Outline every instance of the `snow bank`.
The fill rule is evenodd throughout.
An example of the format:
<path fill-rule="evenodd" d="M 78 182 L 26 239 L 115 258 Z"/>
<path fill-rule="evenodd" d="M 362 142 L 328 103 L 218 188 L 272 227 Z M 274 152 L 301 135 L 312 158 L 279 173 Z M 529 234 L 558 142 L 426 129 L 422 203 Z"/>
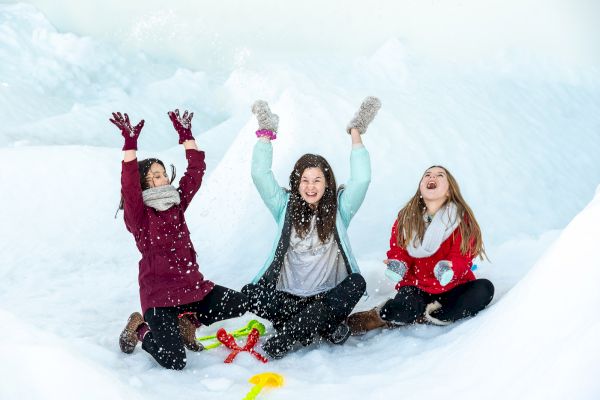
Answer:
<path fill-rule="evenodd" d="M 598 322 L 591 307 L 599 301 L 591 285 L 597 281 L 598 265 L 591 250 L 598 235 L 599 196 L 586 206 L 600 180 L 600 135 L 600 80 L 597 70 L 577 63 L 555 64 L 518 51 L 468 62 L 431 54 L 417 36 L 377 31 L 368 51 L 337 53 L 313 49 L 296 37 L 302 56 L 275 54 L 272 49 L 236 49 L 223 38 L 224 53 L 237 54 L 234 61 L 222 60 L 203 70 L 192 67 L 198 59 L 212 57 L 204 46 L 182 58 L 178 51 L 150 55 L 118 46 L 102 35 L 83 37 L 55 27 L 35 7 L 0 4 L 0 55 L 5 62 L 0 65 L 0 188 L 0 318 L 0 352 L 2 360 L 0 397 L 43 398 L 188 398 L 192 394 L 207 398 L 241 398 L 250 387 L 245 381 L 256 372 L 273 369 L 285 374 L 287 385 L 268 396 L 280 398 L 428 398 L 451 394 L 467 398 L 596 398 L 600 389 L 592 378 L 598 369 Z M 306 152 L 318 152 L 329 160 L 340 184 L 348 179 L 350 140 L 343 128 L 365 95 L 378 95 L 384 106 L 363 140 L 372 158 L 373 179 L 364 204 L 349 229 L 353 248 L 366 278 L 370 297 L 357 306 L 365 309 L 394 294 L 392 285 L 383 278 L 381 261 L 387 249 L 389 231 L 398 210 L 412 194 L 424 169 L 435 163 L 446 165 L 457 178 L 482 227 L 492 263 L 479 263 L 478 275 L 493 280 L 497 290 L 493 305 L 477 318 L 444 328 L 417 326 L 353 338 L 344 346 L 316 345 L 264 366 L 241 354 L 233 365 L 224 365 L 225 350 L 188 354 L 188 367 L 181 373 L 163 370 L 139 348 L 130 356 L 119 352 L 117 338 L 129 313 L 138 308 L 137 251 L 120 218 L 112 219 L 119 199 L 121 137 L 108 120 L 111 110 L 128 111 L 134 120 L 146 118 L 138 157 L 156 156 L 184 171 L 185 158 L 165 112 L 175 107 L 194 109 L 194 134 L 207 155 L 208 168 L 204 184 L 186 215 L 202 270 L 211 280 L 238 289 L 253 277 L 271 247 L 276 227 L 250 181 L 250 158 L 256 125 L 248 108 L 256 98 L 267 99 L 281 120 L 279 137 L 274 144 L 274 174 L 284 187 L 295 160 Z M 171 21 L 183 18 L 177 7 L 162 17 L 156 2 L 135 18 L 156 13 L 145 25 L 132 25 L 141 49 L 186 31 L 185 23 L 170 32 Z M 579 35 L 570 21 L 548 37 L 568 27 L 561 49 Z M 253 316 L 249 315 L 218 326 L 239 327 Z M 127 17 L 127 3 L 114 21 Z M 483 21 L 489 21 L 489 13 L 476 8 Z M 111 26 L 99 15 L 96 27 Z M 198 334 L 216 331 L 216 327 L 203 327 Z M 555 15 L 556 8 L 548 8 L 544 15 Z"/>

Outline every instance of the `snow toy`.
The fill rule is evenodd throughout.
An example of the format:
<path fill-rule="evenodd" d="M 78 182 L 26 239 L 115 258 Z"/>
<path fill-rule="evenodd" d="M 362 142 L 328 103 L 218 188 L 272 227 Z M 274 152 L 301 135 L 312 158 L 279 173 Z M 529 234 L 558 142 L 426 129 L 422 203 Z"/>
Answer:
<path fill-rule="evenodd" d="M 253 329 L 257 329 L 260 335 L 264 335 L 266 331 L 265 325 L 258 321 L 253 319 L 248 322 L 244 327 L 228 333 L 235 338 L 247 336 Z M 218 341 L 217 342 L 204 346 L 204 350 L 212 349 L 218 347 L 222 345 L 222 343 Z M 217 339 L 217 334 L 213 335 L 199 337 L 196 339 L 199 341 Z"/>
<path fill-rule="evenodd" d="M 268 361 L 266 357 L 255 351 L 254 348 L 258 342 L 260 335 L 258 328 L 253 328 L 248 335 L 247 341 L 243 348 L 239 346 L 232 335 L 228 333 L 221 327 L 217 332 L 217 339 L 228 348 L 232 350 L 228 357 L 223 361 L 226 363 L 231 363 L 240 352 L 247 351 L 265 364 Z"/>
<path fill-rule="evenodd" d="M 250 383 L 254 385 L 248 393 L 242 400 L 254 400 L 256 397 L 264 387 L 271 388 L 275 388 L 280 387 L 284 384 L 284 379 L 282 375 L 276 373 L 270 372 L 265 372 L 252 376 L 249 380 Z"/>

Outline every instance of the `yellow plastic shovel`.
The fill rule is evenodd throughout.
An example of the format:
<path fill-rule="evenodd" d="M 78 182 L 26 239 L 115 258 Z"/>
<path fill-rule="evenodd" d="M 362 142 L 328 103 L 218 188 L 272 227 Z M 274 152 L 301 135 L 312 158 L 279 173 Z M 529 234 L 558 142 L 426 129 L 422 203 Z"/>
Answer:
<path fill-rule="evenodd" d="M 263 388 L 274 388 L 282 386 L 284 382 L 283 376 L 279 374 L 271 372 L 265 372 L 253 376 L 248 380 L 251 384 L 255 385 L 248 393 L 243 400 L 254 400 L 259 393 Z"/>

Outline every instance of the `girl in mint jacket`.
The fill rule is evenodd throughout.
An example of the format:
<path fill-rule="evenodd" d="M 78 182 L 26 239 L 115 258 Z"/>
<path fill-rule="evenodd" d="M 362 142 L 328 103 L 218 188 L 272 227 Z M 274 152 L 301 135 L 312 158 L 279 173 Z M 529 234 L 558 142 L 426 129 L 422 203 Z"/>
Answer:
<path fill-rule="evenodd" d="M 249 297 L 249 310 L 271 322 L 277 332 L 263 343 L 263 351 L 272 358 L 282 358 L 297 342 L 307 345 L 320 336 L 336 344 L 343 344 L 351 333 L 344 321 L 365 291 L 366 285 L 352 252 L 347 234 L 347 227 L 364 200 L 370 181 L 370 158 L 360 138 L 380 107 L 379 99 L 368 97 L 346 129 L 352 138 L 351 165 L 351 177 L 345 186 L 337 187 L 332 168 L 322 156 L 306 153 L 296 163 L 290 175 L 289 190 L 279 186 L 271 170 L 272 160 L 272 142 L 276 137 L 278 117 L 271 113 L 266 102 L 258 101 L 252 106 L 259 122 L 258 141 L 254 148 L 252 162 L 252 179 L 261 197 L 278 225 L 278 233 L 269 257 L 253 281 L 241 290 Z"/>

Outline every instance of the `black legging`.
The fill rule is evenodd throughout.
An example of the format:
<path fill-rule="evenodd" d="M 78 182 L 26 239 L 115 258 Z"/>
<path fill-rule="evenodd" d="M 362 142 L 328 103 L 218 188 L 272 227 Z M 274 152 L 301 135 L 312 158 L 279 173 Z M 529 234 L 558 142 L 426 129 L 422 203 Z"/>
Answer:
<path fill-rule="evenodd" d="M 399 289 L 395 297 L 386 302 L 380 311 L 381 318 L 389 322 L 405 323 L 413 323 L 424 314 L 426 306 L 434 301 L 438 301 L 442 307 L 430 315 L 442 321 L 451 322 L 467 317 L 475 315 L 490 303 L 494 294 L 494 286 L 488 279 L 478 279 L 460 285 L 446 292 L 438 294 L 430 294 L 414 286 L 405 286 Z"/>
<path fill-rule="evenodd" d="M 242 316 L 248 309 L 248 299 L 244 294 L 215 284 L 212 291 L 207 294 L 205 298 L 197 302 L 171 307 L 165 307 L 149 308 L 143 316 L 151 329 L 145 336 L 141 347 L 154 357 L 161 366 L 169 369 L 180 370 L 186 366 L 186 355 L 184 345 L 181 338 L 178 323 L 178 315 L 185 312 L 196 312 L 198 320 L 203 324 L 208 325 L 223 320 Z"/>
<path fill-rule="evenodd" d="M 242 290 L 248 297 L 250 303 L 249 310 L 259 316 L 271 321 L 274 327 L 278 332 L 287 334 L 295 340 L 307 345 L 311 343 L 316 334 L 326 336 L 332 333 L 348 316 L 365 291 L 366 283 L 363 277 L 358 272 L 349 275 L 333 289 L 317 295 L 308 297 L 301 297 L 255 284 L 248 284 Z"/>

